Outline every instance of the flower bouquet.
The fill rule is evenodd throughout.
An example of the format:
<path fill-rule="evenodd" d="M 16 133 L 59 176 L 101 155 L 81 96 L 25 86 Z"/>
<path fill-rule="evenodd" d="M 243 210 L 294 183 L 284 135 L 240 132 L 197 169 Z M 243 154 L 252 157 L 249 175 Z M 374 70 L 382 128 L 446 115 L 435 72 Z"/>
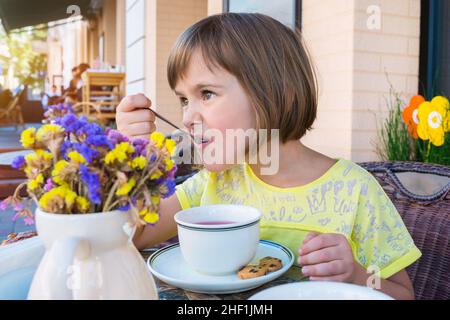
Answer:
<path fill-rule="evenodd" d="M 23 217 L 28 225 L 36 222 L 37 232 L 44 244 L 46 251 L 33 279 L 28 296 L 29 299 L 158 299 L 157 290 L 153 279 L 139 253 L 131 241 L 137 224 L 155 225 L 159 218 L 158 210 L 161 199 L 173 194 L 175 187 L 174 176 L 177 169 L 171 155 L 177 143 L 156 131 L 147 139 L 130 140 L 115 130 L 104 129 L 99 125 L 69 112 L 36 130 L 32 128 L 22 132 L 21 141 L 24 147 L 33 150 L 30 154 L 16 158 L 13 163 L 14 168 L 25 171 L 28 181 L 18 187 L 13 195 L 0 203 L 2 209 L 12 205 L 17 212 L 15 218 Z M 19 191 L 26 186 L 29 200 L 19 198 Z M 25 201 L 34 201 L 38 207 L 34 215 Z"/>
<path fill-rule="evenodd" d="M 52 124 L 47 124 L 38 129 L 32 128 L 22 131 L 21 142 L 25 148 L 32 148 L 34 152 L 24 157 L 20 156 L 13 161 L 13 168 L 25 171 L 28 182 L 19 186 L 14 195 L 4 200 L 0 206 L 4 209 L 9 205 L 13 206 L 28 224 L 32 223 L 33 216 L 29 209 L 20 204 L 24 201 L 18 195 L 20 189 L 26 185 L 28 195 L 43 211 L 58 214 L 84 214 L 117 210 L 126 211 L 131 210 L 136 213 L 142 223 L 155 224 L 158 220 L 158 208 L 160 199 L 173 194 L 175 186 L 174 179 L 176 166 L 171 156 L 176 143 L 159 132 L 152 133 L 148 140 L 138 139 L 131 141 L 116 131 L 103 128 L 97 124 L 88 122 L 84 117 L 79 118 L 70 113 L 58 119 Z"/>

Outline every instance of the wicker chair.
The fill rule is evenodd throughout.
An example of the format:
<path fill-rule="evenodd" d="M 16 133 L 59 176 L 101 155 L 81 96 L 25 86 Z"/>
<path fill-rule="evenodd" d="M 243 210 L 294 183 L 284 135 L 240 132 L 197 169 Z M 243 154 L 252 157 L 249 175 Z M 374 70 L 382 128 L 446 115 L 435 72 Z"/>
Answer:
<path fill-rule="evenodd" d="M 84 115 L 92 121 L 102 123 L 100 124 L 106 125 L 115 120 L 115 113 L 107 112 L 103 111 L 100 103 L 88 102 L 81 102 L 74 104 L 72 108 L 73 108 L 74 112 L 80 115 Z"/>
<path fill-rule="evenodd" d="M 402 162 L 371 162 L 359 164 L 373 174 L 391 199 L 402 217 L 417 246 L 422 251 L 422 257 L 406 269 L 413 282 L 417 299 L 450 299 L 450 181 L 450 167 L 420 163 Z M 435 187 L 432 195 L 426 195 L 424 191 L 421 196 L 405 187 L 405 179 L 401 176 L 410 173 L 415 173 L 408 178 L 415 176 L 418 188 L 423 188 L 426 179 L 430 177 L 440 180 L 437 188 Z"/>

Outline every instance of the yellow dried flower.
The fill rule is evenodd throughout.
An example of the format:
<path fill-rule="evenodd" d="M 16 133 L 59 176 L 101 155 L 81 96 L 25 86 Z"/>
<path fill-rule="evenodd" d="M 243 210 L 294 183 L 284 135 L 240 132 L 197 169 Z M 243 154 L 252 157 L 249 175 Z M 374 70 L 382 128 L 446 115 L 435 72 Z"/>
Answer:
<path fill-rule="evenodd" d="M 36 139 L 36 129 L 34 128 L 30 128 L 25 130 L 24 130 L 21 135 L 21 142 L 23 147 L 26 148 L 31 148 L 35 145 Z"/>
<path fill-rule="evenodd" d="M 176 143 L 174 140 L 170 139 L 166 139 L 165 143 L 165 147 L 170 155 L 173 155 L 174 149 L 175 151 Z"/>
<path fill-rule="evenodd" d="M 144 169 L 147 163 L 146 159 L 144 156 L 141 156 L 137 157 L 129 162 L 130 167 L 134 169 L 138 168 L 139 169 L 141 170 Z"/>
<path fill-rule="evenodd" d="M 89 210 L 90 204 L 88 200 L 84 197 L 78 196 L 76 198 L 76 203 L 79 211 L 80 209 L 81 213 L 85 213 Z"/>
<path fill-rule="evenodd" d="M 160 201 L 160 198 L 157 196 L 152 196 L 152 200 L 153 204 L 158 205 Z"/>
<path fill-rule="evenodd" d="M 61 187 L 54 188 L 42 196 L 39 201 L 39 206 L 45 211 L 54 213 L 58 210 L 63 210 L 61 206 L 65 205 L 68 211 L 70 210 L 74 204 L 75 200 L 77 197 L 76 193 L 71 190 L 68 186 L 59 186 Z"/>
<path fill-rule="evenodd" d="M 54 168 L 52 172 L 52 175 L 54 182 L 61 185 L 62 184 L 65 182 L 61 176 L 62 176 L 62 171 L 69 166 L 69 164 L 68 162 L 64 160 L 61 160 L 56 163 Z"/>
<path fill-rule="evenodd" d="M 166 171 L 170 171 L 174 166 L 174 161 L 172 159 L 168 158 L 164 160 L 165 168 Z"/>
<path fill-rule="evenodd" d="M 40 187 L 44 182 L 44 177 L 42 173 L 40 173 L 36 178 L 29 181 L 27 185 L 28 189 L 32 190 L 33 191 Z"/>
<path fill-rule="evenodd" d="M 128 159 L 128 154 L 132 154 L 135 150 L 134 147 L 131 146 L 129 142 L 123 142 L 119 144 L 111 151 L 106 154 L 105 159 L 105 163 L 107 164 L 111 164 L 116 160 L 121 163 L 122 162 Z"/>
<path fill-rule="evenodd" d="M 140 216 L 142 216 L 145 222 L 150 224 L 154 224 L 158 222 L 159 220 L 159 216 L 156 212 L 150 211 L 146 208 L 145 208 L 139 212 Z"/>
<path fill-rule="evenodd" d="M 127 195 L 132 189 L 136 184 L 136 183 L 135 179 L 131 178 L 128 182 L 125 183 L 117 190 L 116 195 L 121 196 Z"/>
<path fill-rule="evenodd" d="M 46 143 L 47 142 L 56 138 L 59 138 L 64 136 L 64 132 L 65 132 L 64 128 L 58 125 L 51 124 L 47 124 L 38 129 L 37 133 L 36 134 L 36 139 L 40 142 Z"/>
<path fill-rule="evenodd" d="M 150 177 L 151 180 L 155 180 L 161 177 L 163 174 L 160 170 L 156 170 Z"/>
<path fill-rule="evenodd" d="M 52 166 L 53 155 L 50 153 L 40 149 L 39 149 L 32 153 L 25 156 L 25 160 L 27 165 L 27 167 L 26 171 L 29 177 L 31 176 L 33 172 L 41 172 Z"/>
<path fill-rule="evenodd" d="M 165 135 L 160 132 L 153 132 L 150 136 L 150 140 L 156 143 L 156 144 L 158 148 L 162 148 L 164 140 L 165 140 Z"/>
<path fill-rule="evenodd" d="M 86 160 L 80 153 L 76 151 L 73 151 L 68 154 L 69 159 L 78 164 L 86 164 L 87 162 Z"/>

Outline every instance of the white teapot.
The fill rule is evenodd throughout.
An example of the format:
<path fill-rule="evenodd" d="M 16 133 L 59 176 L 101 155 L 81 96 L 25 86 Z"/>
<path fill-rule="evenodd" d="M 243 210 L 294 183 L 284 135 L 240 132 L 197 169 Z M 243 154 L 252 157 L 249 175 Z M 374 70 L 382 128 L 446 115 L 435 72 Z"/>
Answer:
<path fill-rule="evenodd" d="M 27 299 L 87 300 L 108 299 L 158 299 L 157 289 L 153 278 L 144 261 L 132 242 L 132 238 L 135 229 L 131 213 L 118 211 L 90 214 L 52 214 L 43 212 L 38 208 L 35 215 L 38 235 L 43 240 L 46 252 L 34 276 Z"/>

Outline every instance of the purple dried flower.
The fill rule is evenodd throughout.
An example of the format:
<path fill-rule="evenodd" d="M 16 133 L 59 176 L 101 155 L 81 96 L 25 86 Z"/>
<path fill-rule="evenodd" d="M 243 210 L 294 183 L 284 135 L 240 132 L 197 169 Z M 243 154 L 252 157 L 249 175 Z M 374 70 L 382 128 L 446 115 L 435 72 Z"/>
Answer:
<path fill-rule="evenodd" d="M 47 192 L 51 190 L 56 187 L 56 185 L 50 177 L 49 180 L 48 178 L 44 187 L 44 190 Z"/>
<path fill-rule="evenodd" d="M 10 205 L 10 201 L 8 198 L 0 202 L 0 210 L 2 211 L 6 210 L 9 206 Z"/>
<path fill-rule="evenodd" d="M 21 212 L 17 212 L 12 218 L 11 220 L 14 222 L 21 216 Z"/>
<path fill-rule="evenodd" d="M 114 147 L 112 143 L 108 140 L 107 136 L 103 135 L 96 135 L 92 136 L 88 136 L 86 140 L 87 143 L 92 145 L 96 147 L 100 147 L 104 146 L 110 148 L 108 149 L 113 149 Z"/>
<path fill-rule="evenodd" d="M 175 164 L 174 166 L 168 173 L 168 178 L 170 179 L 174 179 L 176 171 L 177 171 L 177 167 Z"/>
<path fill-rule="evenodd" d="M 167 179 L 165 183 L 166 188 L 167 186 L 168 191 L 163 197 L 163 199 L 165 199 L 172 195 L 175 191 L 176 185 L 175 181 L 171 179 Z"/>
<path fill-rule="evenodd" d="M 17 156 L 13 161 L 11 167 L 17 170 L 19 170 L 24 166 L 26 162 L 24 156 Z"/>
<path fill-rule="evenodd" d="M 147 139 L 137 138 L 133 140 L 132 139 L 132 144 L 135 149 L 134 155 L 132 156 L 136 157 L 141 156 L 146 156 L 146 149 L 149 143 L 149 142 Z"/>
<path fill-rule="evenodd" d="M 14 211 L 20 211 L 24 209 L 24 207 L 23 203 L 19 202 L 16 202 L 13 207 Z"/>
<path fill-rule="evenodd" d="M 109 140 L 110 141 L 115 145 L 116 145 L 123 142 L 129 142 L 129 140 L 126 136 L 122 135 L 119 131 L 111 129 L 106 133 Z"/>
<path fill-rule="evenodd" d="M 88 188 L 89 198 L 94 204 L 101 204 L 100 183 L 99 178 L 97 174 L 89 172 L 89 170 L 85 165 L 81 165 L 80 168 L 81 178 L 82 180 Z"/>
<path fill-rule="evenodd" d="M 68 150 L 69 150 L 74 147 L 73 146 L 71 142 L 67 140 L 63 142 L 61 146 L 61 154 L 65 156 L 66 155 Z"/>
<path fill-rule="evenodd" d="M 87 137 L 97 135 L 102 135 L 104 134 L 103 130 L 101 126 L 95 123 L 85 123 L 84 125 L 77 130 L 76 134 L 79 136 L 86 135 Z"/>
<path fill-rule="evenodd" d="M 27 215 L 24 219 L 25 225 L 33 225 L 34 223 L 34 219 L 28 216 Z"/>
<path fill-rule="evenodd" d="M 85 158 L 88 163 L 91 163 L 98 157 L 99 153 L 97 150 L 91 148 L 87 145 L 83 143 L 73 143 L 72 148 L 76 150 L 78 152 Z"/>
<path fill-rule="evenodd" d="M 128 204 L 122 206 L 117 209 L 120 211 L 125 211 L 123 212 L 129 211 L 131 207 L 129 203 L 126 203 Z"/>
<path fill-rule="evenodd" d="M 55 123 L 61 126 L 65 129 L 66 132 L 70 133 L 74 133 L 78 131 L 79 129 L 85 125 L 85 122 L 83 121 L 74 114 L 68 114 L 63 117 L 56 120 Z"/>

